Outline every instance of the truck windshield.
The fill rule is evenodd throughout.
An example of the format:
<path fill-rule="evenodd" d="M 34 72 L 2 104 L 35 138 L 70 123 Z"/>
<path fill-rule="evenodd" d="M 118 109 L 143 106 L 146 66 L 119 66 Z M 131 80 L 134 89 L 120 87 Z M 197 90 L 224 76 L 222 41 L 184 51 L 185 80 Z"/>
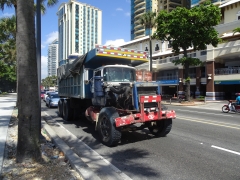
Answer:
<path fill-rule="evenodd" d="M 103 77 L 104 81 L 121 82 L 131 82 L 135 81 L 136 77 L 135 74 L 135 70 L 133 69 L 121 67 L 106 67 L 105 69 L 104 67 L 103 73 Z"/>

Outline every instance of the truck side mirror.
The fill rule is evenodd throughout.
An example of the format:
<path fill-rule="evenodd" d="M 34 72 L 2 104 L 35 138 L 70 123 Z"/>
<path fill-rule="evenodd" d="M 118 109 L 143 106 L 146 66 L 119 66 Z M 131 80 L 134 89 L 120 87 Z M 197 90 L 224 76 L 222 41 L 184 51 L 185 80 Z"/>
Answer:
<path fill-rule="evenodd" d="M 86 85 L 89 84 L 89 69 L 85 68 L 84 69 L 84 82 Z"/>

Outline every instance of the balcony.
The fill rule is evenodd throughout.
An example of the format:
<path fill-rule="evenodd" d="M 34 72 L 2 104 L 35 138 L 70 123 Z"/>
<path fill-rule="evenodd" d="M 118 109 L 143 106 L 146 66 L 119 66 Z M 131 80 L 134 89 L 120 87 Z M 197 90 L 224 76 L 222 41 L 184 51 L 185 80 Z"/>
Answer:
<path fill-rule="evenodd" d="M 135 7 L 134 7 L 136 11 L 136 7 L 137 8 L 140 6 L 145 5 L 145 1 L 144 0 L 142 1 L 137 2 L 139 3 L 135 3 Z"/>
<path fill-rule="evenodd" d="M 143 28 L 138 28 L 140 29 L 136 29 L 135 32 L 136 35 L 140 33 L 141 34 L 143 34 L 141 33 L 145 31 L 145 29 Z"/>
<path fill-rule="evenodd" d="M 141 27 L 142 28 L 143 28 L 145 27 L 141 24 L 135 24 L 134 30 L 136 30 Z"/>
<path fill-rule="evenodd" d="M 134 19 L 136 21 L 138 21 L 138 17 L 139 19 L 145 12 L 145 10 L 142 10 L 144 11 L 137 13 L 139 14 L 135 14 Z"/>
<path fill-rule="evenodd" d="M 181 0 L 171 0 L 168 2 L 173 3 L 175 3 L 181 5 L 181 3 L 182 5 Z"/>
<path fill-rule="evenodd" d="M 135 38 L 133 39 L 137 39 L 140 38 L 145 37 L 145 34 L 144 33 L 142 34 L 135 35 Z"/>
<path fill-rule="evenodd" d="M 145 0 L 135 0 L 134 3 L 134 4 L 138 4 L 144 2 L 145 4 Z"/>
<path fill-rule="evenodd" d="M 145 7 L 144 6 L 140 6 L 140 7 L 135 9 L 135 13 L 137 16 L 138 11 L 139 12 L 143 13 L 140 11 L 145 11 Z"/>

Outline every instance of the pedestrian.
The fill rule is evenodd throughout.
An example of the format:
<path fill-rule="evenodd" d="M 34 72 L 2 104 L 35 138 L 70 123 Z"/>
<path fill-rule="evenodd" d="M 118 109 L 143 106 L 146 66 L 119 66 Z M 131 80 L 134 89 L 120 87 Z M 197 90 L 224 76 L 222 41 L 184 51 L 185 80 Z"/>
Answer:
<path fill-rule="evenodd" d="M 240 105 L 240 93 L 236 93 L 237 96 L 235 102 L 233 103 L 231 103 L 232 110 L 235 111 L 236 111 L 236 110 L 235 106 L 238 105 Z"/>

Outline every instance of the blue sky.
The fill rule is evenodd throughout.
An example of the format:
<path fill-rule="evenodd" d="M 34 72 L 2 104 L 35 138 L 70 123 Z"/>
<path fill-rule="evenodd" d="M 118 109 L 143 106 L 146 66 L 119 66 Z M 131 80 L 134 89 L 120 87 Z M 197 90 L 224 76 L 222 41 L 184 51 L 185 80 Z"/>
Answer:
<path fill-rule="evenodd" d="M 99 8 L 102 12 L 102 45 L 107 45 L 111 44 L 117 46 L 118 46 L 126 42 L 130 41 L 130 0 L 79 0 L 79 2 L 85 3 L 93 6 Z M 53 7 L 47 8 L 46 14 L 41 16 L 41 46 L 42 44 L 41 53 L 41 75 L 42 79 L 47 77 L 47 56 L 48 44 L 58 37 L 58 22 L 56 14 L 61 3 L 68 2 L 68 0 L 59 0 L 58 4 Z M 5 7 L 4 11 L 0 11 L 0 18 L 5 17 L 12 16 L 14 13 L 14 8 L 9 8 Z"/>

